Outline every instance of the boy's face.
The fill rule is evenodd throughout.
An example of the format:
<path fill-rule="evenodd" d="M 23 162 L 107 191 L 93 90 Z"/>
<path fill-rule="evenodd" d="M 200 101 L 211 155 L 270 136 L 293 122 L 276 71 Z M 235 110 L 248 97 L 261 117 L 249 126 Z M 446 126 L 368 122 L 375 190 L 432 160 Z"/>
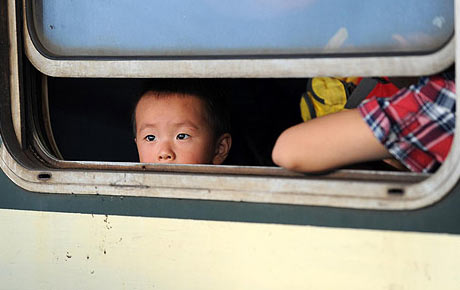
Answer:
<path fill-rule="evenodd" d="M 179 96 L 174 94 L 157 96 L 150 91 L 143 95 L 138 104 L 135 111 L 136 125 L 136 141 L 140 162 L 151 163 L 208 164 L 221 164 L 215 159 L 216 151 L 215 137 L 206 119 L 206 114 L 203 101 L 196 97 L 192 96 Z"/>

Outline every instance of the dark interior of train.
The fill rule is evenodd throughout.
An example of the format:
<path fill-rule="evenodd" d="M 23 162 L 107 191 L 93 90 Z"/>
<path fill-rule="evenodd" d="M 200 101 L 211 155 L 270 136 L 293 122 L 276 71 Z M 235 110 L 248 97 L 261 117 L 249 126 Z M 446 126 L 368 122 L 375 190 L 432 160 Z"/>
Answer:
<path fill-rule="evenodd" d="M 131 113 L 136 99 L 147 79 L 104 79 L 48 78 L 48 87 L 50 118 L 57 147 L 65 160 L 98 161 L 137 162 L 138 158 L 131 125 Z M 225 164 L 233 165 L 272 166 L 271 151 L 278 136 L 284 129 L 300 122 L 299 99 L 306 86 L 306 79 L 209 79 L 203 81 L 211 86 L 220 86 L 226 100 L 231 118 L 233 145 Z"/>
<path fill-rule="evenodd" d="M 149 79 L 96 79 L 74 78 L 56 78 L 48 77 L 48 95 L 50 120 L 55 141 L 63 160 L 82 161 L 138 162 L 137 150 L 134 141 L 131 121 L 132 111 L 137 98 L 142 91 Z M 307 79 L 200 79 L 207 85 L 220 87 L 230 112 L 233 142 L 232 147 L 224 165 L 253 166 L 274 166 L 271 156 L 271 152 L 277 138 L 282 131 L 289 127 L 302 122 L 299 106 L 300 97 L 306 88 Z M 384 162 L 378 161 L 347 166 L 346 168 L 372 170 L 396 170 Z"/>

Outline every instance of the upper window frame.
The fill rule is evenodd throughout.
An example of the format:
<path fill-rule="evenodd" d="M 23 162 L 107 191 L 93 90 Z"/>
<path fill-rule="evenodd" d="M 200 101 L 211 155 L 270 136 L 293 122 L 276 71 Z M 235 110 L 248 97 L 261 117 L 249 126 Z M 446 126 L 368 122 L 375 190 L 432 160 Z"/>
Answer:
<path fill-rule="evenodd" d="M 174 12 L 166 5 L 162 8 L 157 7 L 157 3 L 149 3 L 147 7 L 142 7 L 146 2 L 141 2 L 133 14 L 127 14 L 119 7 L 127 4 L 126 0 L 118 0 L 111 3 L 103 2 L 89 6 L 83 1 L 79 4 L 62 1 L 52 4 L 45 0 L 26 0 L 29 29 L 36 47 L 45 55 L 53 59 L 84 59 L 99 58 L 116 59 L 120 57 L 130 59 L 136 56 L 142 59 L 175 59 L 290 58 L 327 56 L 374 56 L 428 54 L 437 50 L 446 43 L 453 34 L 453 12 L 449 6 L 454 0 L 442 0 L 439 4 L 426 6 L 429 1 L 419 2 L 412 0 L 411 5 L 417 4 L 405 17 L 398 17 L 394 10 L 410 8 L 407 4 L 400 4 L 386 3 L 376 0 L 371 1 L 360 10 L 339 1 L 326 6 L 323 2 L 304 0 L 286 4 L 282 1 L 273 1 L 264 7 L 256 4 L 257 0 L 249 0 L 244 8 L 235 1 L 237 7 L 232 8 L 224 4 L 225 9 L 218 4 L 209 5 L 209 0 L 203 0 L 192 7 L 186 8 L 189 3 L 177 8 L 177 3 L 172 5 Z M 79 34 L 71 38 L 70 43 L 60 42 L 58 35 L 65 37 L 72 33 Z M 230 31 L 236 37 L 215 41 L 216 35 L 225 35 Z M 66 8 L 78 18 L 64 23 L 61 16 L 68 20 Z M 207 21 L 213 21 L 213 32 L 208 40 L 204 37 L 210 27 Z M 332 27 L 319 20 L 326 16 L 336 19 L 328 22 Z M 373 17 L 375 9 L 387 9 L 377 17 Z M 91 19 L 85 17 L 101 12 L 101 7 L 105 13 Z M 371 19 L 380 24 L 376 26 L 364 24 Z M 171 38 L 165 37 L 163 29 L 167 29 Z M 276 33 L 280 27 L 285 33 L 281 36 Z M 236 17 L 231 20 L 226 18 L 226 14 Z M 122 35 L 129 35 L 129 42 L 124 39 Z M 244 28 L 237 25 L 242 22 L 246 23 Z M 290 45 L 284 47 L 283 42 L 287 40 Z M 135 21 L 128 17 L 136 15 Z M 269 36 L 278 35 L 278 40 Z M 332 35 L 334 27 L 339 29 Z M 247 32 L 256 34 L 248 37 Z M 262 36 L 259 44 L 257 35 Z M 165 9 L 158 15 L 159 9 Z M 152 39 L 159 39 L 152 44 Z M 348 13 L 353 14 L 341 18 Z M 149 45 L 150 49 L 142 48 Z M 371 4 L 382 5 L 376 7 Z M 350 23 L 347 19 L 354 19 Z M 211 18 L 218 15 L 217 19 Z M 85 36 L 82 42 L 81 36 Z"/>
<path fill-rule="evenodd" d="M 40 44 L 33 31 L 30 0 L 23 0 L 25 50 L 29 59 L 36 68 L 46 75 L 56 77 L 111 77 L 160 78 L 189 78 L 193 77 L 212 78 L 261 78 L 274 77 L 278 78 L 323 76 L 327 75 L 342 76 L 358 75 L 363 76 L 392 76 L 396 75 L 401 76 L 428 75 L 436 73 L 449 66 L 454 61 L 455 49 L 455 41 L 453 37 L 436 51 L 410 53 L 406 52 L 357 54 L 321 54 L 285 56 L 244 56 L 186 57 L 182 56 L 172 57 L 60 57 L 49 54 Z"/>

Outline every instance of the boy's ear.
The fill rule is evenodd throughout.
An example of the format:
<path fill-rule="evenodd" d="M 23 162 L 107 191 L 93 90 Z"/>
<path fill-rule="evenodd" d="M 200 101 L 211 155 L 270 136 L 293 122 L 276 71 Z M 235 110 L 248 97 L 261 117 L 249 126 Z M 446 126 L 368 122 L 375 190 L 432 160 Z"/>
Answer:
<path fill-rule="evenodd" d="M 214 155 L 212 162 L 212 164 L 217 165 L 218 165 L 222 164 L 228 155 L 232 144 L 232 138 L 230 134 L 228 133 L 224 133 L 218 138 Z"/>

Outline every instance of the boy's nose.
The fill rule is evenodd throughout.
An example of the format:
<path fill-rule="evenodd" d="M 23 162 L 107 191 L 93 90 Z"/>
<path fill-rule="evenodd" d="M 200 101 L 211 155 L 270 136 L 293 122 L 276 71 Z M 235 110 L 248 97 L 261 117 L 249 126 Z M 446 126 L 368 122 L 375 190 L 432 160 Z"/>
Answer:
<path fill-rule="evenodd" d="M 164 146 L 159 150 L 158 154 L 157 159 L 158 157 L 158 162 L 170 162 L 175 160 L 176 159 L 176 155 L 175 154 L 169 147 L 170 146 Z"/>

